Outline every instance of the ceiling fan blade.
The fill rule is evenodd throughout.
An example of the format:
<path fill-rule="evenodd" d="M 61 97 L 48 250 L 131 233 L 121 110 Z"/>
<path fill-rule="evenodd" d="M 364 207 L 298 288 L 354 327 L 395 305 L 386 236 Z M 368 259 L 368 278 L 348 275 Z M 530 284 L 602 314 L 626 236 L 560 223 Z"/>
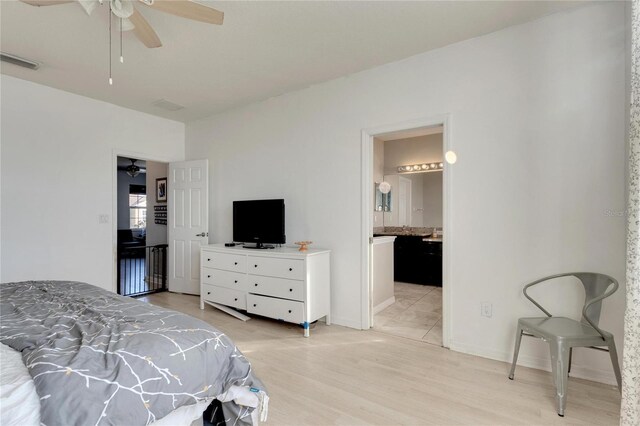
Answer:
<path fill-rule="evenodd" d="M 187 0 L 139 0 L 144 4 L 155 9 L 171 14 L 185 18 L 218 25 L 223 25 L 224 13 L 210 7 Z"/>
<path fill-rule="evenodd" d="M 62 4 L 75 2 L 75 0 L 20 0 L 24 3 L 34 6 L 48 6 Z"/>
<path fill-rule="evenodd" d="M 137 37 L 146 47 L 150 48 L 154 48 L 161 47 L 162 43 L 153 29 L 142 15 L 134 8 L 134 13 L 127 19 L 136 27 L 132 30 Z"/>

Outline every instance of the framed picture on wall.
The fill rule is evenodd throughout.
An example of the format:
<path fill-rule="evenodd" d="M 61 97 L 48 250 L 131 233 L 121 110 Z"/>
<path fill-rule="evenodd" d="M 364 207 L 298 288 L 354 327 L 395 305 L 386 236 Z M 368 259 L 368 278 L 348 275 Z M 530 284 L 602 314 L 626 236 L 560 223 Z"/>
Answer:
<path fill-rule="evenodd" d="M 167 177 L 162 177 L 164 178 L 160 178 L 156 179 L 156 202 L 167 202 Z"/>

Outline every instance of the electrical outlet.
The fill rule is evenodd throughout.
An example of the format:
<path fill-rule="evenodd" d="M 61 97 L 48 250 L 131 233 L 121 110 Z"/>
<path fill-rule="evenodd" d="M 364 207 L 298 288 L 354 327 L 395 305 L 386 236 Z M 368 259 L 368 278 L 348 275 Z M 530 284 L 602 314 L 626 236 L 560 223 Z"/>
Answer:
<path fill-rule="evenodd" d="M 108 224 L 109 222 L 109 215 L 107 214 L 100 214 L 98 218 L 98 223 L 101 224 Z"/>
<path fill-rule="evenodd" d="M 489 302 L 481 302 L 481 316 L 489 318 L 493 317 L 492 316 L 492 304 Z"/>

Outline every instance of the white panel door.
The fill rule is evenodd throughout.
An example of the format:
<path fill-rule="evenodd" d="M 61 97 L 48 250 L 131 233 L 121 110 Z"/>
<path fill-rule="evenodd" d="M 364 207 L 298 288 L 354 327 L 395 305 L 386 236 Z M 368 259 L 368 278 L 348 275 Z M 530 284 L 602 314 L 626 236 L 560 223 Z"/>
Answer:
<path fill-rule="evenodd" d="M 169 163 L 168 190 L 169 284 L 169 291 L 192 294 L 200 294 L 200 245 L 208 243 L 208 160 L 196 160 L 192 161 Z"/>

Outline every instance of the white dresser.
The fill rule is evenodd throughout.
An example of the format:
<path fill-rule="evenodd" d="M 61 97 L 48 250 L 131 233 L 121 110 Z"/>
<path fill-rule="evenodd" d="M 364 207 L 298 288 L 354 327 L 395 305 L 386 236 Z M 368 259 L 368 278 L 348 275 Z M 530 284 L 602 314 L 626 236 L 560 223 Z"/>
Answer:
<path fill-rule="evenodd" d="M 215 303 L 259 315 L 302 325 L 304 329 L 304 336 L 309 337 L 309 323 L 325 317 L 326 325 L 330 325 L 330 250 L 310 249 L 301 253 L 297 248 L 283 247 L 259 250 L 242 248 L 242 246 L 226 247 L 222 244 L 201 246 L 201 309 L 205 308 L 205 303 Z"/>

